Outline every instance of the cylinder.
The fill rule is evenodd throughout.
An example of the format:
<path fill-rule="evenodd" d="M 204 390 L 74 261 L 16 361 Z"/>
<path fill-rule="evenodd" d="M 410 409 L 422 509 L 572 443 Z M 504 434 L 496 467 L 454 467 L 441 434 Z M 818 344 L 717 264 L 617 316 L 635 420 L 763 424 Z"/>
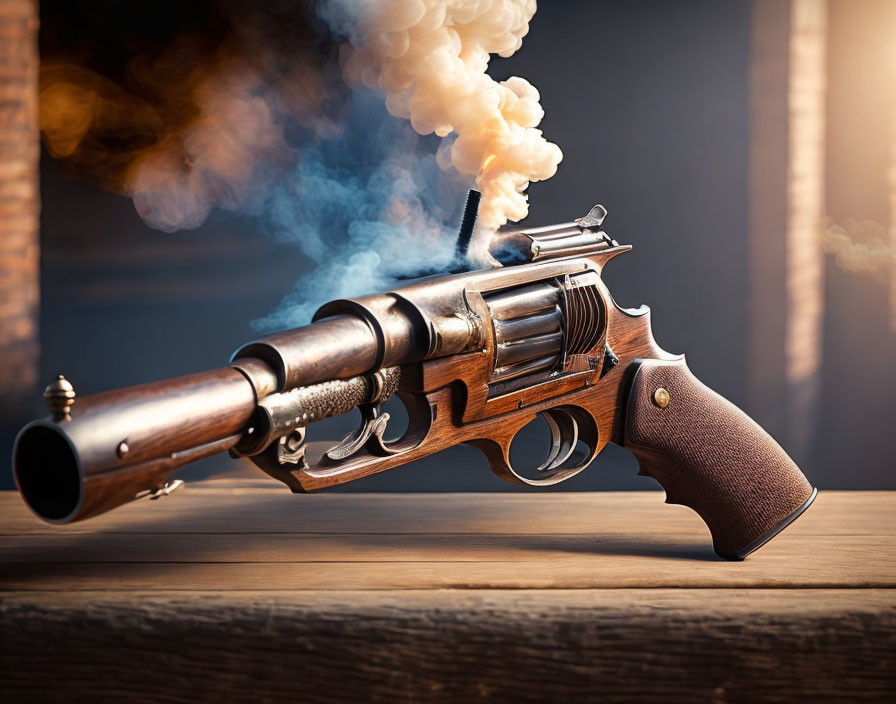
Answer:
<path fill-rule="evenodd" d="M 501 343 L 497 346 L 496 361 L 496 367 L 504 367 L 529 361 L 538 358 L 561 354 L 563 346 L 563 332 L 558 332 L 524 338 L 510 342 Z"/>
<path fill-rule="evenodd" d="M 498 293 L 488 295 L 486 299 L 491 317 L 497 321 L 504 321 L 555 309 L 559 304 L 561 299 L 560 288 L 555 282 L 543 281 L 538 283 L 519 287 Z"/>
<path fill-rule="evenodd" d="M 563 315 L 559 306 L 554 306 L 553 308 L 534 315 L 530 315 L 519 318 L 501 321 L 495 321 L 494 325 L 496 336 L 496 340 L 499 345 L 539 335 L 558 332 L 562 330 Z"/>
<path fill-rule="evenodd" d="M 486 296 L 486 301 L 494 324 L 496 349 L 495 366 L 490 381 L 499 382 L 551 369 L 559 365 L 564 347 L 564 318 L 561 308 L 562 297 L 560 285 L 557 281 L 549 280 L 515 288 Z"/>

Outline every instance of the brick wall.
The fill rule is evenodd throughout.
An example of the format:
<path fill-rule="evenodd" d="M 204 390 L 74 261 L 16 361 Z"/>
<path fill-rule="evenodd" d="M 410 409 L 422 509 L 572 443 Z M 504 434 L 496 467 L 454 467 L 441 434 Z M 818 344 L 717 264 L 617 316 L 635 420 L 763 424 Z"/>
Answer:
<path fill-rule="evenodd" d="M 21 401 L 32 394 L 37 383 L 39 279 L 39 215 L 37 97 L 38 54 L 37 43 L 38 18 L 37 5 L 33 0 L 3 0 L 0 4 L 0 414 L 8 418 L 18 416 Z"/>

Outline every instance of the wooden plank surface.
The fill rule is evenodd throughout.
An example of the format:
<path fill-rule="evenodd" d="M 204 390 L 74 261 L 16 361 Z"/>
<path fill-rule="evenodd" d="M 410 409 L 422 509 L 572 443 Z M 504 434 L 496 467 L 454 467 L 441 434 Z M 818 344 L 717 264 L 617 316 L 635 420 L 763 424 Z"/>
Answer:
<path fill-rule="evenodd" d="M 162 500 L 133 503 L 94 520 L 62 528 L 41 523 L 11 491 L 0 495 L 0 676 L 12 701 L 46 701 L 48 691 L 71 691 L 73 701 L 114 696 L 134 701 L 597 701 L 812 701 L 893 701 L 896 684 L 896 492 L 822 492 L 813 507 L 777 539 L 740 564 L 720 560 L 713 555 L 706 526 L 688 508 L 663 504 L 663 493 L 335 494 L 293 495 L 271 482 L 220 480 L 193 484 Z"/>
<path fill-rule="evenodd" d="M 660 492 L 569 494 L 558 493 L 361 495 L 339 494 L 293 495 L 277 487 L 226 483 L 189 486 L 163 500 L 136 502 L 94 520 L 65 527 L 49 526 L 32 517 L 12 492 L 0 497 L 0 532 L 6 534 L 0 549 L 0 590 L 213 590 L 499 588 L 784 587 L 890 587 L 896 584 L 896 502 L 891 494 L 880 492 L 821 493 L 814 507 L 753 558 L 741 563 L 723 562 L 713 554 L 706 526 L 685 507 L 665 505 Z"/>
<path fill-rule="evenodd" d="M 415 534 L 450 533 L 473 534 L 629 534 L 634 530 L 658 535 L 668 529 L 706 537 L 710 534 L 696 514 L 682 506 L 665 504 L 662 491 L 570 493 L 521 490 L 513 493 L 366 494 L 334 493 L 293 494 L 274 480 L 216 480 L 190 484 L 164 499 L 139 501 L 89 520 L 58 528 L 34 517 L 14 492 L 0 492 L 0 535 L 56 535 L 113 533 L 311 533 L 334 534 L 384 533 Z M 812 507 L 783 534 L 846 535 L 887 534 L 896 529 L 896 492 L 872 491 L 821 492 Z"/>

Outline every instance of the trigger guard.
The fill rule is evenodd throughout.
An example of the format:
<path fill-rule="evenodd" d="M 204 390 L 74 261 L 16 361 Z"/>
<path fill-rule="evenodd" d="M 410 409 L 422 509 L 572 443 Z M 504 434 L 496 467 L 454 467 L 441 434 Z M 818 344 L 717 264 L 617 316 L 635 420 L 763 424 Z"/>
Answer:
<path fill-rule="evenodd" d="M 492 463 L 492 469 L 501 477 L 513 482 L 533 486 L 549 486 L 570 478 L 588 467 L 596 456 L 598 444 L 598 433 L 596 423 L 590 414 L 574 406 L 561 406 L 539 412 L 547 422 L 552 432 L 552 443 L 547 459 L 537 470 L 541 476 L 535 479 L 526 477 L 520 474 L 512 467 L 509 457 L 509 444 L 505 449 L 499 463 Z M 576 456 L 575 450 L 579 440 L 589 447 L 589 452 L 583 460 Z"/>

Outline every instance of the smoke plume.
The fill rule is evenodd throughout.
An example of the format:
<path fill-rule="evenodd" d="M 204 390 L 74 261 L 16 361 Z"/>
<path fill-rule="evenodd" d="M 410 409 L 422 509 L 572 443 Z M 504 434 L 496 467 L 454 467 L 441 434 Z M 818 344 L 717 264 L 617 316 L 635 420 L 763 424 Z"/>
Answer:
<path fill-rule="evenodd" d="M 545 139 L 537 128 L 544 116 L 538 91 L 523 78 L 515 77 L 497 83 L 486 74 L 491 53 L 507 58 L 519 49 L 537 7 L 533 0 L 329 0 L 320 10 L 327 21 L 351 42 L 342 55 L 345 74 L 350 82 L 380 88 L 386 95 L 386 105 L 392 115 L 408 119 L 418 133 L 448 138 L 439 154 L 461 173 L 473 176 L 482 195 L 478 225 L 469 253 L 478 264 L 493 263 L 486 250 L 491 233 L 509 220 L 520 220 L 529 213 L 525 190 L 530 182 L 551 178 L 563 156 L 559 148 Z"/>
<path fill-rule="evenodd" d="M 440 168 L 436 155 L 435 138 L 417 135 L 408 124 L 387 114 L 381 94 L 367 89 L 356 89 L 345 106 L 338 129 L 314 145 L 304 148 L 297 168 L 266 200 L 263 229 L 294 245 L 317 264 L 313 270 L 301 276 L 293 290 L 270 316 L 252 323 L 257 330 L 265 332 L 306 324 L 319 305 L 334 298 L 350 297 L 387 289 L 399 279 L 427 270 L 446 269 L 453 260 L 456 231 L 468 182 L 453 169 Z"/>
<path fill-rule="evenodd" d="M 307 323 L 314 310 L 326 300 L 386 289 L 400 279 L 451 265 L 464 191 L 475 183 L 483 193 L 477 230 L 470 248 L 471 261 L 494 265 L 486 250 L 491 231 L 528 213 L 527 185 L 553 175 L 563 154 L 536 129 L 543 116 L 537 90 L 521 77 L 497 83 L 485 73 L 492 53 L 510 57 L 520 46 L 536 7 L 530 0 L 324 0 L 314 8 L 276 2 L 258 10 L 249 0 L 200 0 L 184 9 L 174 0 L 135 9 L 110 1 L 84 5 L 55 1 L 59 25 L 43 27 L 43 53 L 40 87 L 40 125 L 47 150 L 67 172 L 129 197 L 147 225 L 168 232 L 199 227 L 215 209 L 251 218 L 261 230 L 293 245 L 315 264 L 270 316 L 253 323 L 258 330 L 269 331 Z M 190 26 L 173 25 L 164 37 L 146 38 L 147 29 L 186 16 Z M 72 25 L 86 32 L 82 46 L 72 44 Z"/>

